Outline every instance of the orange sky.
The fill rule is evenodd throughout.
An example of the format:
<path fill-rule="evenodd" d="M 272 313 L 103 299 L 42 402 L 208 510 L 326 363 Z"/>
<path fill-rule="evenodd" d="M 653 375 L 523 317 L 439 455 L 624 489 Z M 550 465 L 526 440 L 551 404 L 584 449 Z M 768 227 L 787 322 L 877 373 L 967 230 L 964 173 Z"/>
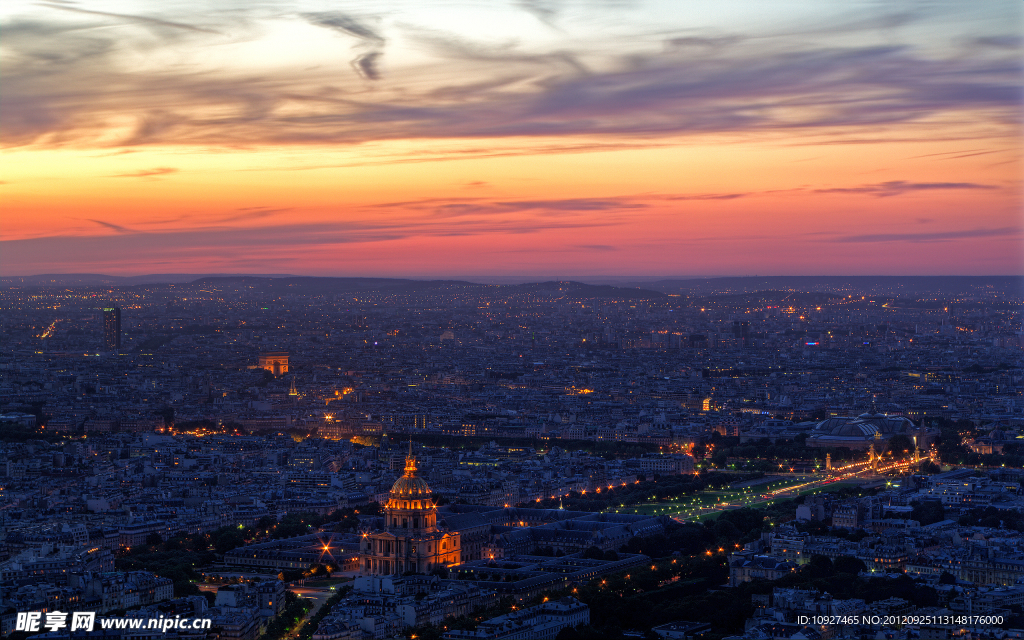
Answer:
<path fill-rule="evenodd" d="M 847 14 L 795 2 L 768 22 L 735 3 L 696 15 L 674 14 L 659 2 L 616 8 L 567 3 L 490 5 L 399 3 L 341 9 L 317 5 L 188 12 L 185 6 L 144 15 L 132 4 L 112 2 L 63 6 L 16 3 L 3 11 L 5 90 L 0 93 L 4 211 L 0 234 L 0 275 L 85 272 L 117 274 L 226 272 L 409 276 L 520 275 L 1021 274 L 1020 4 L 994 3 L 960 16 L 930 6 L 887 15 L 885 5 L 864 5 Z"/>

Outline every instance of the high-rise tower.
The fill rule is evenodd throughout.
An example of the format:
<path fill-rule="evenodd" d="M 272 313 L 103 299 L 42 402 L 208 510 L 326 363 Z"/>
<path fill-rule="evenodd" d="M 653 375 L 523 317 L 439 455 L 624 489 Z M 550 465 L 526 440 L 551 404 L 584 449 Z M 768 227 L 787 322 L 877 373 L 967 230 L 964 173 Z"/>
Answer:
<path fill-rule="evenodd" d="M 104 345 L 106 351 L 118 351 L 121 347 L 121 311 L 119 307 L 109 307 L 103 308 L 104 320 Z"/>

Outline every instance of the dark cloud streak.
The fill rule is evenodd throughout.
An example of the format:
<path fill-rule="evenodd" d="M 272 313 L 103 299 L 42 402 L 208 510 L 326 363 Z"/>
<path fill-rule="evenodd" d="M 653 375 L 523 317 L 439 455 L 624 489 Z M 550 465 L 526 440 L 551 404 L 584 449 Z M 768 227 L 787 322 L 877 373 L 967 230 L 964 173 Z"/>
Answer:
<path fill-rule="evenodd" d="M 371 80 L 379 80 L 381 75 L 378 69 L 378 60 L 383 53 L 379 51 L 372 51 L 356 58 L 352 63 L 353 66 L 362 77 Z"/>
<path fill-rule="evenodd" d="M 273 216 L 282 213 L 293 211 L 293 208 L 265 208 L 255 207 L 239 209 L 239 213 L 217 219 L 220 222 L 227 222 L 258 219 Z"/>
<path fill-rule="evenodd" d="M 310 13 L 303 16 L 312 24 L 339 32 L 355 38 L 360 42 L 359 47 L 365 51 L 351 61 L 351 65 L 361 77 L 371 80 L 379 80 L 381 76 L 378 66 L 379 59 L 383 54 L 385 39 L 382 35 L 364 23 L 349 15 L 336 12 L 328 13 Z"/>
<path fill-rule="evenodd" d="M 898 242 L 918 243 L 927 242 L 939 242 L 964 239 L 998 237 L 1011 237 L 1020 235 L 1021 229 L 1014 227 L 1002 227 L 1004 228 L 986 229 L 985 228 L 955 231 L 928 233 L 900 233 L 872 234 L 849 236 L 836 238 L 833 242 L 844 243 L 865 243 Z"/>
<path fill-rule="evenodd" d="M 279 251 L 307 253 L 333 246 L 397 241 L 422 238 L 470 237 L 480 235 L 518 235 L 539 233 L 544 231 L 604 227 L 615 225 L 617 221 L 501 221 L 495 222 L 461 221 L 458 225 L 408 224 L 336 223 L 255 227 L 211 227 L 155 232 L 138 232 L 97 220 L 96 223 L 118 231 L 116 235 L 79 236 L 75 235 L 52 236 L 18 240 L 0 241 L 0 251 L 7 262 L 14 264 L 36 262 L 41 254 L 52 256 L 52 260 L 70 262 L 95 261 L 96 256 L 109 255 L 127 256 L 126 247 L 134 255 L 149 262 L 158 258 L 186 254 L 207 255 L 211 250 L 221 256 L 241 251 L 246 255 L 269 254 Z"/>
<path fill-rule="evenodd" d="M 218 31 L 189 24 L 145 16 L 131 15 L 84 9 L 72 6 L 47 2 L 42 2 L 38 5 L 60 10 L 77 13 L 115 18 L 126 21 L 147 25 L 180 29 L 202 33 L 221 35 Z"/>
<path fill-rule="evenodd" d="M 88 220 L 102 226 L 113 230 L 121 234 L 133 234 L 138 233 L 136 230 L 104 221 L 93 219 L 86 219 Z"/>
<path fill-rule="evenodd" d="M 384 37 L 363 23 L 348 15 L 334 12 L 335 13 L 316 13 L 304 14 L 305 19 L 316 25 L 335 30 L 361 40 L 384 44 Z"/>
<path fill-rule="evenodd" d="M 533 212 L 537 215 L 545 217 L 645 209 L 651 206 L 637 197 L 589 198 L 575 198 L 543 200 L 491 201 L 481 198 L 429 198 L 412 201 L 385 203 L 374 205 L 370 209 L 393 209 L 401 211 L 426 211 L 432 213 L 435 218 L 447 218 L 473 216 L 492 216 Z"/>
<path fill-rule="evenodd" d="M 996 186 L 972 183 L 938 182 L 919 183 L 903 181 L 888 181 L 879 183 L 846 188 L 838 188 L 816 189 L 814 193 L 831 194 L 862 194 L 873 195 L 877 197 L 890 197 L 918 191 L 953 190 L 994 190 Z"/>
<path fill-rule="evenodd" d="M 711 194 L 696 194 L 680 195 L 666 196 L 664 200 L 673 201 L 702 200 L 732 200 L 747 197 L 756 194 L 745 192 L 741 193 Z"/>

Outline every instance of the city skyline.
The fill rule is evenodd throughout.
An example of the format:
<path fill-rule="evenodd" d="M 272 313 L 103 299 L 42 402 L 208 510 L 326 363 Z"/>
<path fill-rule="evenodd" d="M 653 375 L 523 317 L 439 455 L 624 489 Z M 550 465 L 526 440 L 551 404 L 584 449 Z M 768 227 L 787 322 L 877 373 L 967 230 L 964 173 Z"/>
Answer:
<path fill-rule="evenodd" d="M 1024 419 L 1020 276 L 720 278 L 612 285 L 565 282 L 501 284 L 373 278 L 209 277 L 160 282 L 78 277 L 0 278 L 0 630 L 18 640 L 88 616 L 107 637 L 134 638 L 149 621 L 193 619 L 192 626 L 158 631 L 169 640 L 381 640 L 398 637 L 437 640 L 503 640 L 511 622 L 516 635 L 605 640 L 698 630 L 707 638 L 826 637 L 1001 635 L 1024 626 L 1018 607 L 1024 581 Z M 825 606 L 844 617 L 815 620 Z"/>
<path fill-rule="evenodd" d="M 838 8 L 796 2 L 770 8 L 730 2 L 711 7 L 658 3 L 527 2 L 503 5 L 397 2 L 329 8 L 318 3 L 202 8 L 187 2 L 158 8 L 111 0 L 87 5 L 10 3 L 3 8 L 5 81 L 0 117 L 5 133 L 5 224 L 0 231 L 0 277 L 52 273 L 286 273 L 323 276 L 510 277 L 688 274 L 697 277 L 760 274 L 1016 275 L 1022 273 L 1020 161 L 1020 4 L 1000 2 L 969 8 L 927 3 L 897 10 L 877 3 Z"/>

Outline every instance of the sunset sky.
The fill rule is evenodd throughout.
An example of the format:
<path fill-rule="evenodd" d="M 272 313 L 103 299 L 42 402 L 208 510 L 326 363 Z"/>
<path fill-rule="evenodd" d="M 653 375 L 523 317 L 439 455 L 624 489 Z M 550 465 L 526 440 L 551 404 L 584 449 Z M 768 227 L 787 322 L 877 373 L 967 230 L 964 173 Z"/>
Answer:
<path fill-rule="evenodd" d="M 1022 274 L 1022 6 L 1021 0 L 966 2 L 522 0 L 323 2 L 309 0 L 11 1 L 0 4 L 1 276 L 53 273 L 271 273 L 429 277 L 474 275 L 575 276 Z"/>

